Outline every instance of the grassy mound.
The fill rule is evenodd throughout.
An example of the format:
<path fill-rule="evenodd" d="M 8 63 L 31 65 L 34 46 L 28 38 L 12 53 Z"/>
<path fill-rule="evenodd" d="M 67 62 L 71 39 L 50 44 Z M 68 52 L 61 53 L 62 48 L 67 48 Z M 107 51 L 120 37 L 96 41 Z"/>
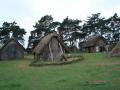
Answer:
<path fill-rule="evenodd" d="M 83 57 L 79 55 L 67 55 L 67 61 L 52 61 L 54 62 L 48 61 L 41 61 L 43 60 L 39 61 L 35 61 L 34 63 L 34 61 L 29 65 L 32 66 L 40 66 L 53 65 L 62 65 L 69 64 L 77 62 L 84 59 L 83 58 Z"/>

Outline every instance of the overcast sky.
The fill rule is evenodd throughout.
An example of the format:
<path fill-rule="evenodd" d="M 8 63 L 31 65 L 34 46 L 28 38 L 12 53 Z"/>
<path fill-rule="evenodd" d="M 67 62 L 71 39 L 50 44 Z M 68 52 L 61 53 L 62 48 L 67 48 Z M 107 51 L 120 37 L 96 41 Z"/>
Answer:
<path fill-rule="evenodd" d="M 52 15 L 55 21 L 59 21 L 61 22 L 66 16 L 70 16 L 68 17 L 74 19 L 86 20 L 88 15 L 89 17 L 91 14 L 100 13 L 102 14 L 100 15 L 107 18 L 111 16 L 116 12 L 119 16 L 120 10 L 120 0 L 0 0 L 0 27 L 4 21 L 11 22 L 16 21 L 20 27 L 25 29 L 28 32 L 26 36 L 25 35 L 26 45 L 27 47 L 27 42 L 30 31 L 33 30 L 33 25 L 43 16 L 49 14 L 47 15 Z"/>

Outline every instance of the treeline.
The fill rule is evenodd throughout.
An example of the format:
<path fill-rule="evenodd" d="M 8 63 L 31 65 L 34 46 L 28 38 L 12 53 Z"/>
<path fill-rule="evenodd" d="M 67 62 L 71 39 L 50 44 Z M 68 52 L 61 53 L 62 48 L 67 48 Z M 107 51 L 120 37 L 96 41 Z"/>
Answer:
<path fill-rule="evenodd" d="M 82 43 L 90 36 L 98 35 L 102 35 L 107 40 L 108 44 L 112 46 L 116 44 L 120 39 L 120 18 L 116 13 L 112 16 L 108 18 L 102 17 L 100 13 L 95 13 L 97 14 L 92 14 L 91 16 L 87 17 L 87 20 L 81 21 L 83 20 L 76 19 L 72 19 L 68 17 L 64 18 L 62 22 L 56 21 L 54 21 L 54 18 L 50 15 L 46 15 L 40 18 L 42 19 L 38 20 L 34 26 L 33 24 L 34 30 L 32 30 L 29 37 L 27 50 L 30 51 L 37 45 L 41 38 L 48 34 L 56 31 L 59 35 L 62 41 L 72 50 L 76 50 L 80 48 L 81 44 Z M 0 29 L 0 40 L 1 42 L 5 42 L 10 36 L 10 32 L 12 34 L 12 38 L 13 37 L 24 42 L 24 38 L 23 37 L 25 34 L 26 33 L 24 29 L 22 29 L 18 26 L 16 22 L 9 23 L 5 21 Z"/>
<path fill-rule="evenodd" d="M 112 46 L 116 44 L 120 39 L 120 18 L 116 13 L 112 16 L 106 19 L 105 17 L 101 17 L 101 14 L 99 13 L 95 13 L 97 14 L 93 14 L 90 16 L 86 18 L 88 19 L 84 21 L 77 19 L 72 19 L 68 17 L 65 18 L 62 22 L 54 21 L 52 16 L 51 15 L 47 15 L 43 16 L 40 20 L 38 20 L 33 27 L 35 28 L 33 29 L 35 30 L 31 31 L 31 35 L 29 36 L 29 40 L 28 49 L 33 49 L 37 44 L 41 38 L 42 37 L 52 32 L 56 31 L 59 35 L 61 39 L 64 43 L 68 45 L 68 46 L 71 50 L 75 50 L 79 48 L 80 48 L 81 43 L 83 43 L 87 37 L 97 35 L 102 35 L 107 40 L 108 44 Z"/>

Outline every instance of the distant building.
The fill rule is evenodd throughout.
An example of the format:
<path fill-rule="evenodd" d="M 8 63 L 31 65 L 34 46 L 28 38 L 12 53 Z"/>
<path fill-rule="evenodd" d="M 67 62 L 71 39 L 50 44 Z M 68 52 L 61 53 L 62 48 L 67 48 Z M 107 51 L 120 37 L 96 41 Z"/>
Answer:
<path fill-rule="evenodd" d="M 0 52 L 0 60 L 9 59 L 19 59 L 24 58 L 24 53 L 25 49 L 24 48 L 18 41 L 13 38 L 10 39 L 1 47 Z"/>
<path fill-rule="evenodd" d="M 112 50 L 110 53 L 110 56 L 120 56 L 120 40 Z"/>
<path fill-rule="evenodd" d="M 86 52 L 92 53 L 97 52 L 101 52 L 105 51 L 105 47 L 107 43 L 104 37 L 97 35 L 99 36 L 93 36 L 88 38 L 84 44 L 83 46 Z"/>

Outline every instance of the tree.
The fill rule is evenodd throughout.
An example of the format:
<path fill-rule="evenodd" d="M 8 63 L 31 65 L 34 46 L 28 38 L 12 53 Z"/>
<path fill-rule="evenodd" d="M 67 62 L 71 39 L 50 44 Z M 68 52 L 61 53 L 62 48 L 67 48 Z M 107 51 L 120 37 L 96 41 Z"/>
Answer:
<path fill-rule="evenodd" d="M 68 43 L 69 43 L 68 46 L 72 48 L 77 46 L 75 45 L 77 38 L 78 40 L 78 35 L 77 37 L 78 33 L 77 35 L 74 34 L 80 31 L 81 27 L 80 25 L 81 21 L 81 20 L 76 19 L 76 20 L 68 18 L 67 16 L 60 25 L 60 27 L 58 27 L 58 31 L 60 36 L 63 41 L 63 42 Z"/>
<path fill-rule="evenodd" d="M 33 25 L 34 29 L 35 30 L 31 31 L 31 35 L 29 37 L 28 44 L 28 48 L 29 48 L 33 49 L 37 44 L 41 38 L 50 33 L 55 31 L 58 25 L 60 25 L 60 23 L 58 22 L 53 22 L 53 17 L 50 15 L 46 15 L 42 17 L 41 18 L 41 19 L 37 21 L 39 22 L 36 22 L 34 26 Z"/>
<path fill-rule="evenodd" d="M 44 16 L 39 20 L 38 21 L 33 27 L 34 27 L 37 35 L 39 37 L 46 35 L 46 34 L 51 32 L 50 26 L 52 22 L 53 24 L 53 19 L 51 15 L 46 15 Z"/>
<path fill-rule="evenodd" d="M 107 35 L 107 39 L 109 40 L 110 44 L 111 44 L 115 45 L 120 39 L 120 16 L 119 18 L 116 12 L 112 17 L 108 18 L 107 23 L 108 28 L 109 26 L 109 33 Z"/>
<path fill-rule="evenodd" d="M 16 22 L 12 22 L 14 23 L 11 23 L 11 27 L 10 30 L 13 38 L 17 39 L 17 40 L 23 44 L 24 44 L 24 36 L 26 33 L 25 29 L 21 28 L 20 29 L 20 25 L 19 27 Z"/>
<path fill-rule="evenodd" d="M 106 22 L 104 17 L 100 17 L 100 13 L 96 13 L 98 14 L 92 14 L 92 16 L 90 17 L 88 17 L 87 22 L 86 20 L 83 26 L 82 31 L 88 35 L 86 36 L 97 35 L 97 34 L 100 35 L 106 34 L 105 33 L 107 29 L 107 27 L 105 25 Z"/>
<path fill-rule="evenodd" d="M 7 39 L 11 38 L 10 37 L 10 33 L 9 35 L 10 31 L 10 23 L 6 22 L 5 21 L 0 29 L 0 39 L 1 43 L 5 43 Z"/>
<path fill-rule="evenodd" d="M 21 44 L 24 44 L 24 36 L 26 33 L 24 29 L 22 28 L 20 28 L 20 25 L 19 27 L 15 21 L 11 23 L 6 22 L 5 21 L 0 29 L 0 41 L 4 44 L 8 39 L 12 37 L 19 41 Z"/>

